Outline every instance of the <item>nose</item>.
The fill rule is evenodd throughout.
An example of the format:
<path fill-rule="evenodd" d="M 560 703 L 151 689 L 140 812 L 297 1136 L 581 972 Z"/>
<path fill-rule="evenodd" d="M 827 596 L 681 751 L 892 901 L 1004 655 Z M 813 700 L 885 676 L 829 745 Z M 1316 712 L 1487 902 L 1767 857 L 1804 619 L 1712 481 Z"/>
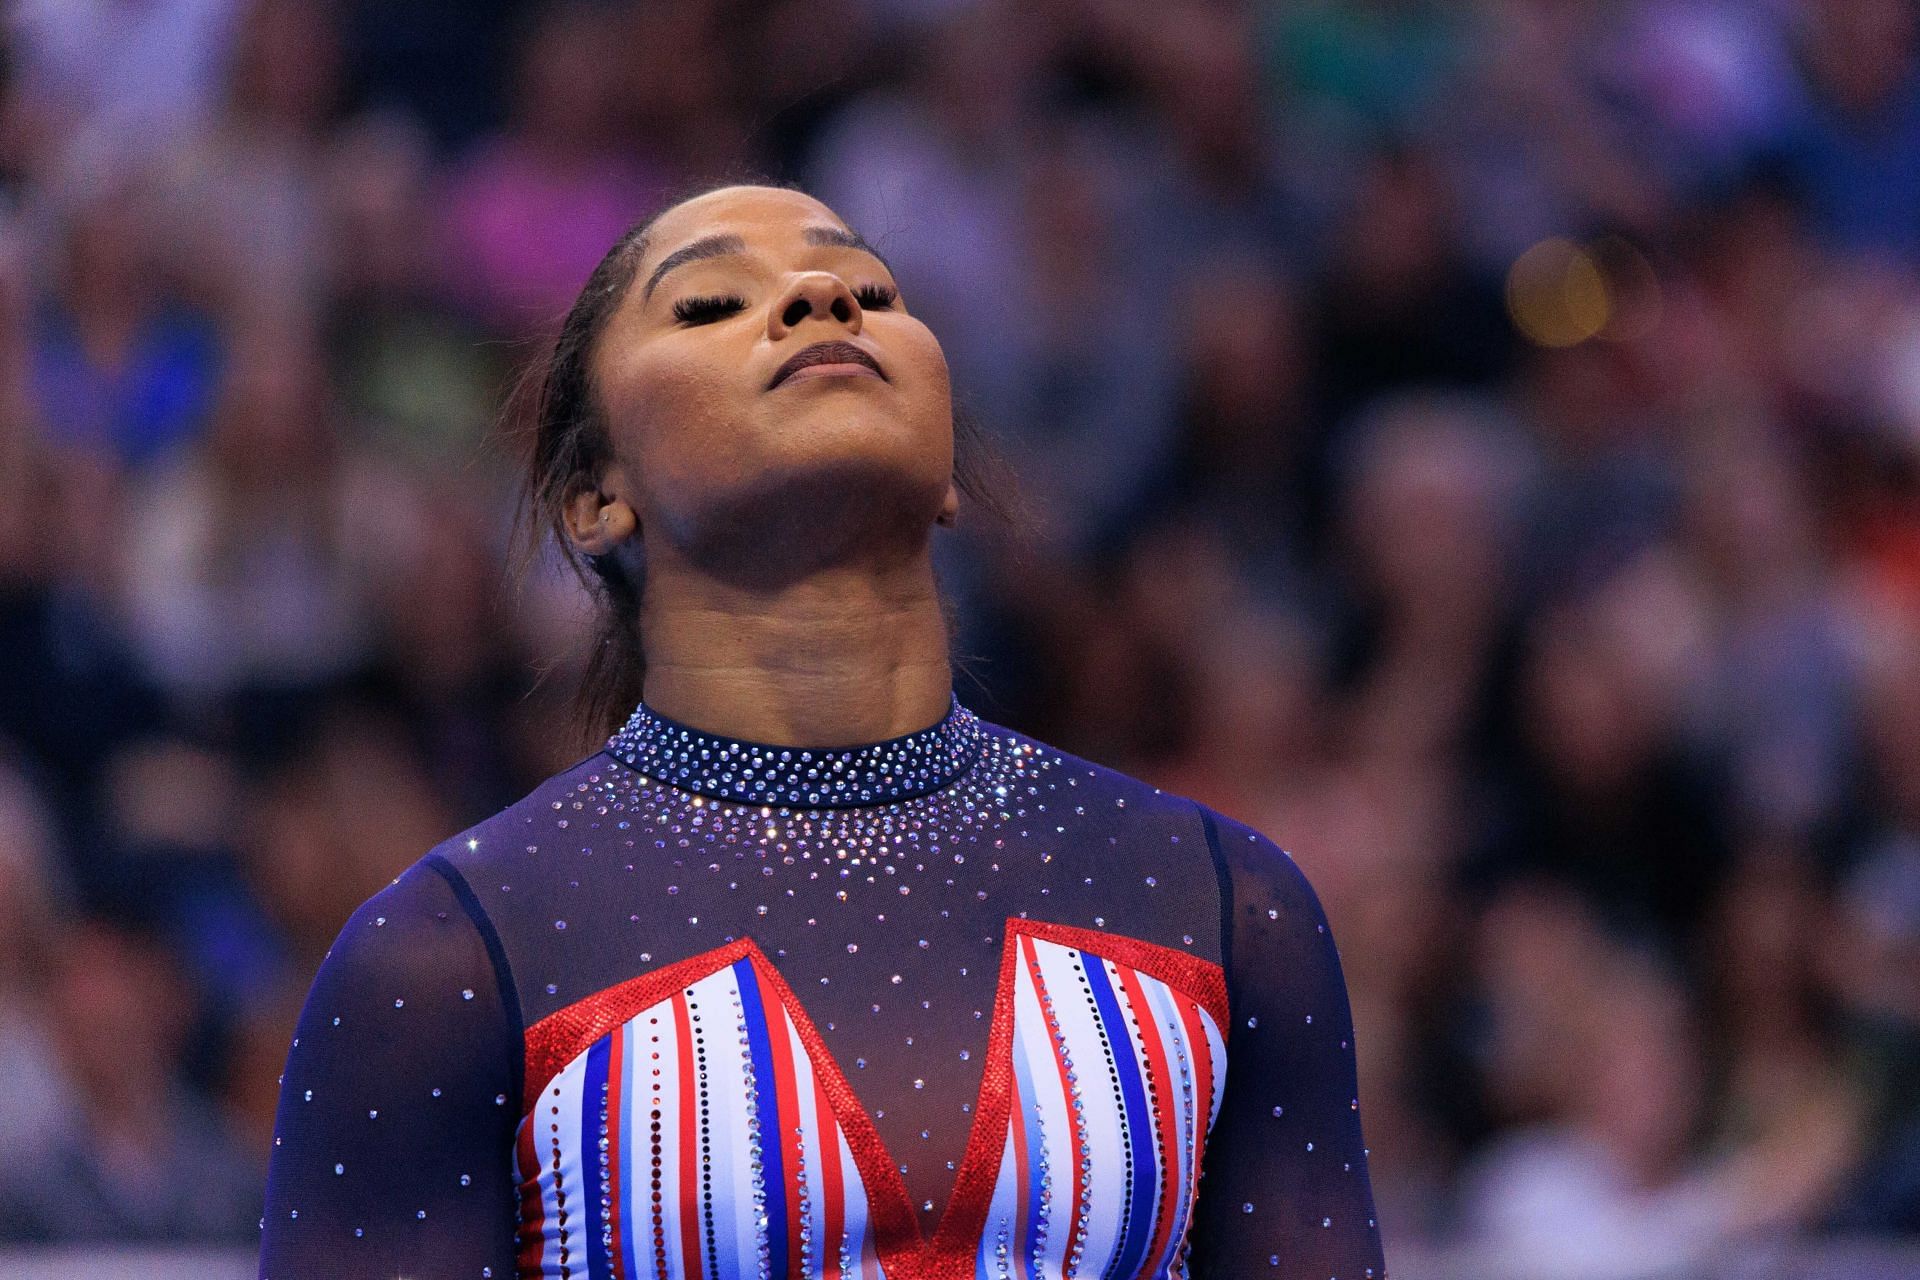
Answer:
<path fill-rule="evenodd" d="M 860 333 L 863 322 L 863 312 L 853 292 L 837 274 L 825 271 L 811 271 L 796 274 L 769 313 L 769 337 L 776 340 L 784 337 L 809 316 L 837 321 L 853 334 Z"/>

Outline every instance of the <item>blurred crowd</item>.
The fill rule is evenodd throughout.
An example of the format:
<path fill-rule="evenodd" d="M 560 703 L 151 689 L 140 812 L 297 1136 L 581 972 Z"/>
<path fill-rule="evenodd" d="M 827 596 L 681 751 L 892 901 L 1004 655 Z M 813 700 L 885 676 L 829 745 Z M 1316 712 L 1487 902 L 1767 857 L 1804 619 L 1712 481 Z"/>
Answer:
<path fill-rule="evenodd" d="M 963 517 L 938 545 L 963 699 L 986 717 L 1230 812 L 1282 843 L 1314 879 L 1338 936 L 1356 1014 L 1363 1111 L 1388 1249 L 1429 1241 L 1535 1275 L 1627 1276 L 1693 1265 L 1755 1242 L 1920 1233 L 1920 15 L 1908 0 L 673 0 L 533 4 L 520 0 L 17 0 L 0 65 L 0 1139 L 0 1241 L 254 1242 L 279 1073 L 305 986 L 350 910 L 432 846 L 594 749 L 566 727 L 589 602 L 552 556 L 522 582 L 505 573 L 518 461 L 500 422 L 509 389 L 613 238 L 688 183 L 743 175 L 800 183 L 881 247 L 1018 480 L 1024 525 Z"/>

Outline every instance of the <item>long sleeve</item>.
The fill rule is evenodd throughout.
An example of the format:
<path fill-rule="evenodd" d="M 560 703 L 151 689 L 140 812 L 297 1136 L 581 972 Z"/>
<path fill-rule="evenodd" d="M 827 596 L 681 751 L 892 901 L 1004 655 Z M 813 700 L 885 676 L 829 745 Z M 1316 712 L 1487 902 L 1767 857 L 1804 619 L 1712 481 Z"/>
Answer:
<path fill-rule="evenodd" d="M 513 1275 L 515 1193 L 511 1152 L 517 1117 L 522 1039 L 518 1001 L 496 937 L 458 871 L 431 853 L 358 909 L 339 934 L 311 985 L 282 1078 L 266 1195 L 260 1276 L 280 1280 L 314 1277 L 509 1277 Z"/>
<path fill-rule="evenodd" d="M 1199 1280 L 1272 1276 L 1292 1280 L 1381 1280 L 1386 1272 L 1361 1129 L 1349 1001 L 1338 956 L 1323 910 L 1306 877 L 1282 849 L 1245 825 L 1203 808 L 1228 903 L 1226 920 L 1231 1026 L 1228 1033 L 1228 1071 L 1221 1111 L 1208 1140 L 1192 1239 L 1191 1274 Z"/>

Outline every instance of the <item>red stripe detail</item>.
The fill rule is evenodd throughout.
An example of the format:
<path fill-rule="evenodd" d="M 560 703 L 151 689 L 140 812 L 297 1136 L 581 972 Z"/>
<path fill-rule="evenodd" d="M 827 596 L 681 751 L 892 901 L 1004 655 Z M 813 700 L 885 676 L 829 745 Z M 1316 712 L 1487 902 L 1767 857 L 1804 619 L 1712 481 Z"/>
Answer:
<path fill-rule="evenodd" d="M 1015 1202 L 1019 1227 L 1015 1241 L 1016 1255 L 1021 1261 L 1021 1271 L 1026 1274 L 1030 1269 L 1030 1242 L 1025 1236 L 1030 1194 L 1030 1161 L 1025 1122 L 1025 1108 L 1028 1104 L 1019 1093 L 1018 1074 L 1014 1073 L 1012 1079 L 1012 1094 L 1009 1118 L 1014 1153 L 1015 1173 Z"/>
<path fill-rule="evenodd" d="M 622 1228 L 626 1212 L 620 1176 L 622 1136 L 623 1070 L 624 1027 L 617 1027 L 611 1032 L 608 1065 L 608 1156 L 612 1207 L 608 1214 L 612 1232 L 610 1275 L 616 1280 L 627 1280 L 623 1261 Z M 594 1247 L 597 1242 L 588 1241 L 588 1248 Z"/>
<path fill-rule="evenodd" d="M 687 1280 L 701 1280 L 704 1245 L 700 1229 L 699 1207 L 701 1198 L 697 1154 L 697 1088 L 690 1021 L 684 992 L 676 991 L 672 998 L 678 1054 L 679 1133 L 679 1199 L 681 1238 L 681 1254 L 685 1261 Z"/>
<path fill-rule="evenodd" d="M 1014 1105 L 1011 1048 L 1014 1007 L 1012 983 L 1022 938 L 1040 938 L 1138 969 L 1205 1008 L 1222 1028 L 1230 1021 L 1222 967 L 1176 949 L 1111 933 L 1009 917 L 982 1081 L 967 1145 L 950 1199 L 930 1242 L 922 1236 L 899 1168 L 836 1061 L 785 981 L 750 938 L 742 938 L 595 993 L 529 1026 L 523 1115 L 530 1113 L 552 1078 L 602 1036 L 649 1007 L 673 997 L 681 1038 L 681 1107 L 682 1221 L 689 1280 L 700 1280 L 704 1243 L 699 1231 L 695 1082 L 685 1011 L 678 992 L 750 954 L 765 986 L 771 985 L 814 1067 L 817 1095 L 826 1102 L 820 1126 L 824 1144 L 838 1152 L 828 1115 L 840 1126 L 865 1186 L 875 1243 L 888 1274 L 942 1280 L 971 1280 Z M 1211 1106 L 1210 1057 L 1203 1034 L 1194 1037 L 1191 1006 L 1181 1010 L 1208 1081 L 1208 1110 Z M 843 1171 L 836 1158 L 825 1171 L 840 1200 Z M 1076 1214 L 1081 1192 L 1077 1149 L 1074 1174 Z M 828 1264 L 837 1271 L 837 1231 Z M 1197 1172 L 1202 1125 L 1194 1157 Z"/>
<path fill-rule="evenodd" d="M 765 998 L 770 992 L 762 970 L 763 961 L 756 959 L 754 968 L 761 981 L 763 1008 L 767 1009 L 767 1030 L 775 1078 L 777 1114 L 773 1125 L 782 1152 L 784 1191 L 787 1206 L 788 1276 L 802 1276 L 800 1176 L 804 1152 L 795 1068 L 787 1027 L 789 1016 L 780 1000 Z"/>
<path fill-rule="evenodd" d="M 754 946 L 753 951 L 765 965 L 763 987 L 770 986 L 786 1010 L 805 1047 L 818 1079 L 842 1128 L 867 1192 L 868 1217 L 883 1266 L 889 1276 L 914 1277 L 922 1275 L 919 1265 L 922 1241 L 903 1178 L 866 1110 L 801 1005 L 777 969 Z"/>
<path fill-rule="evenodd" d="M 1145 1050 L 1152 1114 L 1155 1118 L 1159 1138 L 1161 1173 L 1159 1180 L 1160 1202 L 1154 1234 L 1145 1257 L 1146 1265 L 1153 1266 L 1162 1255 L 1183 1190 L 1172 1185 L 1178 1176 L 1179 1164 L 1175 1128 L 1173 1081 L 1159 1027 L 1152 1016 L 1152 1007 L 1140 985 L 1136 970 L 1129 966 L 1119 966 L 1118 970 L 1139 1038 Z"/>
<path fill-rule="evenodd" d="M 924 1252 L 924 1269 L 919 1272 L 897 1272 L 889 1265 L 888 1275 L 924 1275 L 933 1280 L 973 1280 L 981 1242 L 1003 1156 L 1006 1131 L 1012 1113 L 1015 1074 L 1013 1068 L 1014 987 L 1018 954 L 1016 920 L 1011 920 L 1004 939 L 981 1084 L 977 1095 L 974 1120 L 951 1193 L 932 1240 Z"/>
<path fill-rule="evenodd" d="M 1199 1017 L 1200 1011 L 1196 1004 L 1176 1001 L 1193 1048 L 1197 1071 L 1206 1088 L 1205 1103 L 1199 1109 L 1196 1119 L 1196 1143 L 1202 1141 L 1209 1125 L 1213 1102 L 1213 1079 L 1211 1042 Z"/>
<path fill-rule="evenodd" d="M 844 1231 L 844 1199 L 840 1147 L 840 1128 L 834 1118 L 831 1105 L 821 1084 L 817 1064 L 813 1074 L 813 1088 L 816 1111 L 816 1128 L 820 1140 L 824 1238 L 821 1243 L 822 1273 L 824 1280 L 844 1280 L 839 1258 L 841 1238 Z"/>
<path fill-rule="evenodd" d="M 1069 1232 L 1077 1230 L 1084 1201 L 1085 1188 L 1082 1181 L 1083 1145 L 1073 1103 L 1073 1093 L 1068 1077 L 1068 1066 L 1060 1039 L 1057 1021 L 1051 1016 L 1045 983 L 1040 973 L 1031 937 L 1022 937 L 1021 943 L 1028 969 L 1040 998 L 1040 1006 L 1047 1017 L 1049 1037 L 1059 1075 L 1065 1112 L 1068 1118 L 1067 1128 L 1071 1139 L 1072 1193 L 1066 1225 Z"/>
<path fill-rule="evenodd" d="M 1204 1096 L 1197 1099 L 1191 1173 L 1188 1188 L 1189 1203 L 1196 1198 L 1213 1102 L 1213 1079 L 1211 1046 L 1200 1018 L 1200 1009 L 1195 1003 L 1176 1000 L 1195 1063 L 1196 1074 L 1204 1084 Z M 1183 1241 L 1191 1231 L 1193 1216 L 1189 1214 L 1182 1233 Z"/>
<path fill-rule="evenodd" d="M 587 1048 L 630 1018 L 693 983 L 736 962 L 751 949 L 751 942 L 743 938 L 641 975 L 592 994 L 536 1021 L 526 1032 L 526 1065 L 523 1113 L 531 1111 L 545 1086 Z"/>
<path fill-rule="evenodd" d="M 521 1209 L 520 1246 L 516 1260 L 517 1269 L 523 1274 L 540 1274 L 544 1252 L 544 1200 L 540 1174 L 540 1165 L 534 1139 L 535 1125 L 531 1119 L 523 1119 L 516 1138 L 516 1153 L 521 1176 L 518 1190 Z"/>
<path fill-rule="evenodd" d="M 1117 934 L 1057 924 L 1013 918 L 1008 921 L 1009 930 L 1083 951 L 1141 971 L 1195 1000 L 1211 1014 L 1219 1027 L 1226 1027 L 1230 1021 L 1224 970 L 1220 965 L 1178 949 Z"/>

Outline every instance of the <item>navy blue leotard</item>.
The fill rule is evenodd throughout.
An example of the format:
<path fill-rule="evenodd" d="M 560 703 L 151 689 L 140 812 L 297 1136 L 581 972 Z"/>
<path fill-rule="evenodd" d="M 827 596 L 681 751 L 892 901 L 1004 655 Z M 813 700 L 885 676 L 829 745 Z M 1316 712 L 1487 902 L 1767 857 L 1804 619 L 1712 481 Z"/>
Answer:
<path fill-rule="evenodd" d="M 748 742 L 677 724 L 641 704 L 607 744 L 499 813 L 436 847 L 353 914 L 314 979 L 283 1074 L 263 1227 L 262 1276 L 694 1278 L 775 1277 L 1209 1277 L 1364 1280 L 1385 1275 L 1363 1144 L 1348 1001 L 1332 937 L 1312 888 L 1280 846 L 1215 811 L 981 719 L 954 699 L 939 723 L 888 741 L 823 751 Z"/>

